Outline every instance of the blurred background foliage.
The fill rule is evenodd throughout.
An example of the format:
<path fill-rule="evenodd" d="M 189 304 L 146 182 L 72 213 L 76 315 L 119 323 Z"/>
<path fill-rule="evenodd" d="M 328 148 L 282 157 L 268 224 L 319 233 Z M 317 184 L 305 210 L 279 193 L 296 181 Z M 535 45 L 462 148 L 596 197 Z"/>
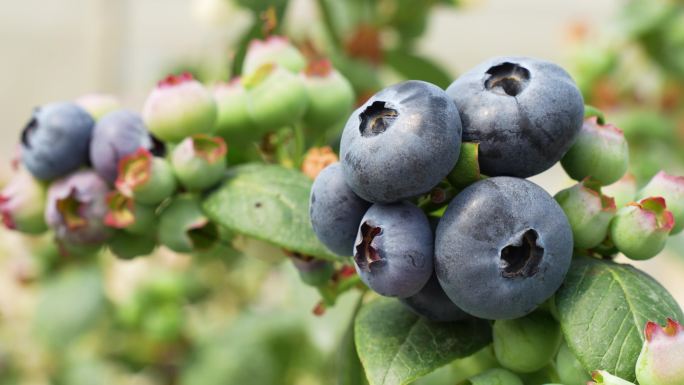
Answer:
<path fill-rule="evenodd" d="M 85 258 L 65 259 L 50 237 L 27 239 L 4 231 L 0 233 L 4 250 L 0 262 L 0 384 L 47 384 L 70 385 L 119 384 L 186 384 L 190 385 L 247 384 L 313 385 L 318 384 L 361 385 L 367 383 L 354 349 L 351 322 L 362 294 L 355 290 L 344 293 L 334 306 L 321 311 L 319 292 L 303 284 L 283 251 L 258 241 L 244 241 L 239 250 L 221 246 L 201 255 L 178 255 L 162 249 L 149 257 L 122 262 L 106 252 Z M 452 66 L 423 53 L 421 40 L 435 18 L 445 12 L 476 12 L 481 3 L 462 4 L 454 0 L 347 0 L 311 0 L 308 5 L 316 15 L 305 25 L 291 22 L 293 2 L 285 0 L 200 0 L 186 4 L 200 22 L 232 29 L 234 36 L 221 53 L 206 61 L 196 58 L 159 63 L 157 77 L 187 69 L 207 83 L 238 76 L 248 42 L 265 34 L 286 34 L 308 57 L 328 57 L 351 82 L 360 102 L 386 84 L 405 78 L 421 79 L 446 87 L 456 75 Z M 580 20 L 564 26 L 568 44 L 556 48 L 568 56 L 565 64 L 579 84 L 587 102 L 605 110 L 608 118 L 624 130 L 632 147 L 631 169 L 642 184 L 663 166 L 669 173 L 684 173 L 684 5 L 674 1 L 632 0 L 621 3 L 617 17 L 594 24 Z M 474 359 L 460 360 L 416 382 L 422 385 L 457 384 L 470 374 L 494 362 L 485 350 Z M 681 286 L 672 286 L 684 270 L 677 255 L 684 254 L 684 243 L 680 234 L 666 258 L 649 268 L 682 302 L 684 291 Z M 570 184 L 556 170 L 539 178 L 544 187 Z M 333 145 L 340 126 L 314 136 Z M 493 28 L 493 33 L 505 37 L 506 31 L 493 23 L 481 28 Z M 472 44 L 477 46 L 480 30 L 472 30 Z M 493 22 L 507 15 L 491 14 Z M 460 47 L 440 47 L 458 52 Z"/>

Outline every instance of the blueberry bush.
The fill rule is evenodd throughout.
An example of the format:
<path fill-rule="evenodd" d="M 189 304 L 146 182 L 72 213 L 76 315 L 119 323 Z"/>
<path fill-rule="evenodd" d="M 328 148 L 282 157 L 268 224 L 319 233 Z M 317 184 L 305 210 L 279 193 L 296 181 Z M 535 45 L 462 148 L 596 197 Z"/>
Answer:
<path fill-rule="evenodd" d="M 238 1 L 256 16 L 235 50 L 229 78 L 215 84 L 200 81 L 202 72 L 178 72 L 161 79 L 138 112 L 121 108 L 115 96 L 99 95 L 36 106 L 21 134 L 14 176 L 0 193 L 0 209 L 5 227 L 30 236 L 36 275 L 17 275 L 27 286 L 39 281 L 32 333 L 40 343 L 38 365 L 24 362 L 21 355 L 0 345 L 0 384 L 26 383 L 27 372 L 37 367 L 55 384 L 303 384 L 388 385 L 392 384 L 555 385 L 613 384 L 671 385 L 684 384 L 684 313 L 666 289 L 638 268 L 639 261 L 658 257 L 672 235 L 684 229 L 684 177 L 661 171 L 629 178 L 634 163 L 626 134 L 601 110 L 588 104 L 593 83 L 545 60 L 523 57 L 493 57 L 456 78 L 413 51 L 416 39 L 423 33 L 430 7 L 454 3 L 394 1 L 391 8 L 374 2 L 318 0 L 326 42 L 292 41 L 281 33 L 288 1 Z M 262 309 L 260 291 L 286 296 L 297 299 L 303 287 L 315 288 L 316 296 L 302 295 L 306 314 L 327 317 L 339 339 L 323 350 L 295 299 L 275 311 Z M 527 179 L 559 163 L 575 184 L 553 195 Z M 389 69 L 407 80 L 383 87 L 378 73 Z M 391 31 L 399 36 L 393 46 L 384 47 L 378 35 Z M 614 261 L 619 253 L 634 261 L 636 267 Z M 120 289 L 107 276 L 128 277 Z M 143 266 L 143 276 L 136 278 L 135 265 Z"/>

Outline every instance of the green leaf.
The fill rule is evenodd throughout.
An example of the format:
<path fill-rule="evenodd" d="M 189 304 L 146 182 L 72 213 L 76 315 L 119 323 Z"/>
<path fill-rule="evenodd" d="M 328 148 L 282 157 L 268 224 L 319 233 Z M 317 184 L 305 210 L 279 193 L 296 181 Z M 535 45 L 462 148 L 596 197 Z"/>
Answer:
<path fill-rule="evenodd" d="M 363 368 L 357 353 L 354 340 L 354 318 L 351 318 L 350 324 L 344 334 L 337 350 L 335 370 L 337 374 L 337 385 L 369 385 L 363 372 Z M 359 310 L 358 305 L 354 314 Z"/>
<path fill-rule="evenodd" d="M 355 341 L 358 353 L 371 385 L 396 385 L 407 384 L 458 358 L 469 356 L 491 342 L 491 328 L 485 320 L 471 320 L 453 323 L 432 323 L 407 310 L 397 299 L 382 298 L 367 304 L 362 308 L 355 322 Z"/>
<path fill-rule="evenodd" d="M 449 74 L 446 70 L 434 62 L 426 58 L 421 57 L 411 53 L 400 50 L 392 50 L 384 52 L 384 58 L 386 63 L 393 69 L 401 75 L 408 79 L 414 79 L 426 81 L 434 84 L 442 88 L 448 87 L 455 78 Z"/>
<path fill-rule="evenodd" d="M 452 186 L 461 189 L 481 179 L 480 169 L 478 159 L 479 143 L 467 142 L 463 142 L 461 146 L 459 158 L 457 163 L 447 177 Z"/>
<path fill-rule="evenodd" d="M 684 317 L 678 304 L 662 286 L 649 276 L 631 266 L 584 257 L 579 257 L 573 261 L 571 268 L 561 289 L 557 292 L 555 300 L 563 332 L 568 345 L 587 371 L 605 370 L 630 381 L 635 381 L 635 365 L 643 343 L 643 329 L 648 321 L 655 321 L 663 324 L 668 317 L 682 321 Z"/>
<path fill-rule="evenodd" d="M 93 266 L 73 268 L 61 272 L 56 276 L 47 281 L 41 292 L 33 325 L 38 336 L 47 344 L 52 347 L 61 347 L 71 342 L 77 337 L 92 327 L 95 323 L 105 307 L 105 299 L 101 275 L 97 268 Z"/>
<path fill-rule="evenodd" d="M 207 197 L 203 206 L 206 214 L 212 220 L 234 232 L 239 233 L 274 244 L 287 250 L 321 258 L 333 260 L 337 258 L 317 239 L 310 224 L 309 215 L 309 197 L 312 181 L 298 171 L 274 165 L 248 164 L 231 169 L 228 178 L 220 188 Z"/>

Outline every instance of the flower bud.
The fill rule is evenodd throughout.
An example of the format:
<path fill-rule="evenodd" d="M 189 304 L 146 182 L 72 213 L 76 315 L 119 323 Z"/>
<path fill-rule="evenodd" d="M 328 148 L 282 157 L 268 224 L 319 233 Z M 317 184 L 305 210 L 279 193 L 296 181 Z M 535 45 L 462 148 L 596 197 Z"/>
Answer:
<path fill-rule="evenodd" d="M 574 248 L 587 249 L 597 246 L 606 238 L 611 220 L 613 219 L 617 210 L 613 198 L 605 196 L 588 186 L 588 182 L 586 180 L 566 189 L 561 191 L 555 195 L 555 198 L 565 213 L 572 228 L 574 243 Z"/>
<path fill-rule="evenodd" d="M 171 155 L 171 163 L 176 176 L 182 185 L 189 191 L 202 191 L 218 183 L 223 177 L 227 168 L 226 161 L 227 147 L 223 138 L 199 134 L 185 139 L 178 145 L 174 149 Z"/>
<path fill-rule="evenodd" d="M 645 341 L 640 355 L 637 362 L 636 371 L 637 379 L 640 385 L 661 385 L 684 384 L 684 328 L 681 324 L 669 318 L 665 327 L 663 328 L 655 322 L 648 322 L 645 328 Z"/>
<path fill-rule="evenodd" d="M 494 322 L 493 331 L 493 342 L 495 355 L 502 366 L 513 371 L 523 373 L 530 373 L 540 370 L 552 360 L 561 342 L 560 325 L 546 312 L 538 311 L 521 318 L 508 320 L 498 320 Z"/>
<path fill-rule="evenodd" d="M 630 382 L 613 375 L 612 375 L 606 371 L 601 370 L 599 371 L 593 371 L 592 376 L 593 381 L 588 382 L 587 385 L 635 385 Z"/>
<path fill-rule="evenodd" d="M 651 196 L 659 196 L 664 198 L 666 202 L 668 210 L 672 212 L 675 222 L 671 234 L 676 234 L 680 232 L 684 229 L 684 177 L 670 175 L 663 171 L 659 171 L 638 194 L 638 198 L 643 198 Z"/>
<path fill-rule="evenodd" d="M 566 385 L 586 385 L 591 379 L 589 372 L 585 370 L 579 361 L 569 348 L 564 342 L 560 348 L 556 360 L 556 367 L 561 384 L 562 383 Z"/>
<path fill-rule="evenodd" d="M 45 222 L 45 214 L 46 190 L 44 185 L 32 177 L 31 173 L 21 168 L 12 178 L 4 188 L 0 194 L 0 212 L 4 225 L 9 229 L 31 234 L 39 234 L 47 230 L 47 226 Z"/>
<path fill-rule="evenodd" d="M 467 383 L 471 385 L 524 385 L 521 379 L 513 373 L 507 370 L 499 368 L 493 368 L 468 379 Z"/>
<path fill-rule="evenodd" d="M 96 121 L 108 113 L 120 108 L 121 104 L 117 97 L 107 94 L 92 93 L 84 95 L 75 100 L 75 103 L 88 112 L 93 118 Z"/>
<path fill-rule="evenodd" d="M 218 228 L 205 215 L 201 209 L 199 200 L 195 197 L 188 195 L 182 195 L 174 199 L 163 211 L 160 218 L 158 237 L 161 244 L 176 252 L 187 253 L 199 250 L 205 250 L 210 248 L 217 241 L 218 235 Z"/>
<path fill-rule="evenodd" d="M 304 115 L 303 120 L 307 125 L 315 130 L 322 130 L 331 126 L 341 121 L 350 113 L 354 100 L 354 92 L 352 87 L 348 80 L 333 68 L 330 60 L 318 60 L 310 63 L 301 75 L 305 88 L 308 99 L 308 107 Z"/>
<path fill-rule="evenodd" d="M 243 69 L 243 73 L 247 74 L 251 74 L 264 64 L 275 63 L 287 70 L 295 73 L 304 69 L 306 65 L 306 61 L 303 55 L 289 42 L 287 38 L 280 36 L 271 36 L 264 40 L 252 40 L 248 47 L 244 61 Z"/>
<path fill-rule="evenodd" d="M 57 239 L 73 246 L 88 245 L 99 245 L 111 236 L 112 230 L 105 225 L 104 220 L 107 211 L 106 202 L 106 196 L 109 190 L 107 183 L 93 171 L 89 170 L 77 172 L 55 182 L 49 187 L 45 216 L 45 220 L 48 226 L 54 230 Z"/>
<path fill-rule="evenodd" d="M 264 131 L 274 130 L 297 122 L 305 112 L 307 104 L 306 92 L 301 78 L 274 64 L 264 64 L 251 75 L 243 79 L 243 83 L 248 92 L 248 111 L 251 119 L 257 127 Z"/>
<path fill-rule="evenodd" d="M 302 164 L 302 172 L 307 176 L 313 180 L 318 176 L 323 169 L 332 164 L 338 162 L 339 159 L 330 146 L 326 146 L 322 147 L 313 147 L 308 150 L 305 155 Z"/>
<path fill-rule="evenodd" d="M 160 140 L 171 142 L 178 142 L 187 136 L 200 133 L 213 133 L 217 112 L 216 103 L 211 93 L 188 73 L 177 76 L 171 75 L 161 81 L 148 97 L 143 108 L 143 118 L 149 130 Z"/>
<path fill-rule="evenodd" d="M 610 185 L 602 187 L 601 192 L 606 195 L 614 198 L 616 207 L 620 208 L 635 200 L 637 192 L 637 185 L 635 177 L 631 173 L 626 173 L 620 180 Z"/>
<path fill-rule="evenodd" d="M 597 117 L 593 116 L 586 119 L 574 144 L 561 160 L 561 164 L 570 177 L 579 181 L 588 177 L 602 185 L 608 185 L 620 179 L 627 170 L 629 157 L 627 143 L 621 130 L 610 124 L 601 125 L 597 121 Z"/>
<path fill-rule="evenodd" d="M 110 227 L 123 230 L 131 234 L 144 235 L 154 234 L 156 230 L 156 215 L 155 213 L 156 207 L 141 204 L 117 191 L 113 191 L 108 194 L 106 199 L 107 207 L 107 212 L 105 216 L 105 224 Z"/>
<path fill-rule="evenodd" d="M 673 214 L 666 209 L 666 201 L 660 197 L 645 198 L 638 203 L 634 202 L 619 210 L 611 225 L 610 232 L 612 241 L 619 251 L 630 259 L 643 260 L 651 258 L 659 253 L 665 246 L 669 234 L 674 224 Z"/>
<path fill-rule="evenodd" d="M 154 205 L 158 204 L 173 194 L 178 186 L 172 169 L 169 163 L 165 159 L 154 157 L 147 149 L 141 148 L 136 152 L 121 159 L 119 166 L 119 170 L 117 179 L 115 183 L 116 188 L 125 196 L 133 198 L 137 202 L 148 205 Z"/>

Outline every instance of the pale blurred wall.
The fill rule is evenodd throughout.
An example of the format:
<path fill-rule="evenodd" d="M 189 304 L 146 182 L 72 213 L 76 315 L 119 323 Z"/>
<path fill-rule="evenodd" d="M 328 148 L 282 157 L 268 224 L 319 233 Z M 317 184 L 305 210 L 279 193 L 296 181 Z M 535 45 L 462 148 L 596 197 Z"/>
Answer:
<path fill-rule="evenodd" d="M 193 17 L 192 8 L 202 0 L 1 0 L 0 5 L 0 105 L 3 112 L 0 116 L 0 173 L 7 170 L 6 162 L 19 132 L 33 106 L 49 101 L 69 99 L 91 91 L 112 92 L 123 97 L 128 108 L 139 108 L 145 94 L 169 65 L 182 59 L 190 60 L 225 54 L 225 48 L 245 24 L 240 18 L 218 28 L 202 24 Z M 568 23 L 580 20 L 595 22 L 612 17 L 618 5 L 618 0 L 595 1 L 502 0 L 471 0 L 469 6 L 462 10 L 445 9 L 435 13 L 421 49 L 457 73 L 489 56 L 510 53 L 532 55 L 558 60 L 563 59 L 565 34 Z M 304 18 L 310 17 L 312 0 L 297 0 L 293 10 Z"/>
<path fill-rule="evenodd" d="M 218 27 L 200 23 L 193 16 L 193 0 L 2 0 L 0 15 L 0 104 L 0 175 L 6 173 L 17 137 L 33 106 L 52 100 L 71 99 L 91 91 L 110 92 L 122 97 L 126 106 L 138 110 L 146 94 L 162 73 L 174 62 L 219 57 L 249 19 L 244 15 Z M 454 73 L 459 73 L 489 56 L 513 54 L 542 57 L 561 63 L 565 62 L 568 25 L 580 21 L 596 25 L 613 18 L 619 6 L 619 0 L 594 1 L 590 0 L 562 1 L 540 0 L 471 0 L 465 9 L 454 10 L 446 9 L 436 12 L 421 46 L 421 51 L 438 60 Z M 684 287 L 680 277 L 684 268 L 683 258 L 664 257 L 638 264 L 662 281 L 675 295 L 684 305 Z M 563 172 L 556 169 L 533 179 L 553 193 L 569 183 Z M 310 0 L 297 0 L 290 13 L 303 20 L 294 29 L 309 25 L 305 21 L 315 15 Z M 199 2 L 210 0 L 194 0 L 195 6 Z"/>

